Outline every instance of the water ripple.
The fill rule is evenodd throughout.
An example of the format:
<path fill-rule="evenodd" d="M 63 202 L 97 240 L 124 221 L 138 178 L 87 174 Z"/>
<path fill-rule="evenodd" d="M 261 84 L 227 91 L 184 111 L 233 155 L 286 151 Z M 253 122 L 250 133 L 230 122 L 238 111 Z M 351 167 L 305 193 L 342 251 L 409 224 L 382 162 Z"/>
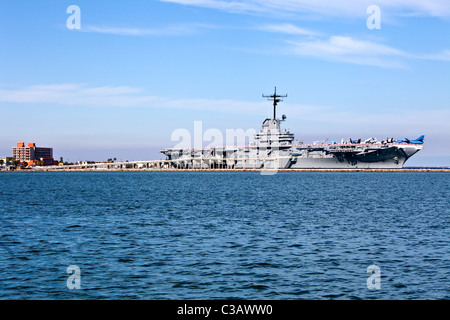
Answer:
<path fill-rule="evenodd" d="M 0 299 L 446 299 L 450 298 L 449 244 L 450 182 L 446 173 L 282 173 L 272 176 L 262 176 L 257 173 L 125 172 L 97 173 L 93 172 L 57 173 L 0 174 L 3 189 L 0 195 L 0 253 L 2 257 Z M 374 264 L 381 269 L 381 290 L 369 290 L 366 285 L 367 267 Z M 66 271 L 71 264 L 81 268 L 81 290 L 69 290 L 65 284 L 69 276 Z"/>

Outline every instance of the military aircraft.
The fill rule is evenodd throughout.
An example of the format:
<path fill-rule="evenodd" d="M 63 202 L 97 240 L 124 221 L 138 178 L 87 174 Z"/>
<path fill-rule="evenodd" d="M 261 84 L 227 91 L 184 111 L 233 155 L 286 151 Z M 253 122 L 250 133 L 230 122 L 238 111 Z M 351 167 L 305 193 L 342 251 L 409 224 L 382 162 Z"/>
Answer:
<path fill-rule="evenodd" d="M 402 143 L 419 144 L 423 144 L 424 142 L 424 135 L 421 135 L 420 137 L 414 140 L 410 140 L 406 138 L 403 140 L 396 140 L 393 142 Z"/>

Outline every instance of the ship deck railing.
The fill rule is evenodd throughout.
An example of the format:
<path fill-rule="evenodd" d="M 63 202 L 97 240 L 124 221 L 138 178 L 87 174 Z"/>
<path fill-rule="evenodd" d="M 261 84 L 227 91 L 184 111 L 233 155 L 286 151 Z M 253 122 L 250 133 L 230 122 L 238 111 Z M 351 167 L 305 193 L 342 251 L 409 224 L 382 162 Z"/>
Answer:
<path fill-rule="evenodd" d="M 360 142 L 362 143 L 354 143 L 324 144 L 292 144 L 288 145 L 284 144 L 276 144 L 260 146 L 256 145 L 234 146 L 217 146 L 195 147 L 188 147 L 168 149 L 164 149 L 165 151 L 170 150 L 177 150 L 181 151 L 192 150 L 211 150 L 216 149 L 214 150 L 222 149 L 225 151 L 238 151 L 244 149 L 259 147 L 263 148 L 272 147 L 270 148 L 279 147 L 347 147 L 349 148 L 359 146 L 364 146 L 368 147 L 373 146 L 386 146 L 403 145 L 401 146 L 409 145 L 413 145 L 409 143 L 392 142 L 386 143 L 379 142 L 371 143 Z"/>

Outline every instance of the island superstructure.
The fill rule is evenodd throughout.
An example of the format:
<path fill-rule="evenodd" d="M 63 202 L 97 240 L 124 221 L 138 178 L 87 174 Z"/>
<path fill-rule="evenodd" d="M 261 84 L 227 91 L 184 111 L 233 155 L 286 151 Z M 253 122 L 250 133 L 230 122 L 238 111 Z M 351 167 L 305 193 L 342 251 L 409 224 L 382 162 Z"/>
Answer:
<path fill-rule="evenodd" d="M 273 102 L 273 118 L 265 119 L 259 132 L 254 135 L 254 142 L 242 147 L 232 146 L 197 148 L 192 147 L 184 148 L 171 148 L 160 150 L 174 167 L 189 169 L 210 169 L 219 168 L 242 169 L 352 169 L 390 169 L 401 168 L 408 159 L 423 148 L 424 135 L 415 140 L 406 139 L 402 140 L 387 139 L 382 141 L 372 138 L 363 141 L 360 139 L 347 141 L 343 143 L 320 143 L 306 144 L 294 142 L 294 134 L 285 129 L 281 129 L 281 123 L 286 120 L 286 115 L 282 116 L 281 120 L 276 117 L 276 109 L 278 104 L 286 95 L 278 95 L 275 88 L 274 94 L 262 97 L 267 98 Z"/>

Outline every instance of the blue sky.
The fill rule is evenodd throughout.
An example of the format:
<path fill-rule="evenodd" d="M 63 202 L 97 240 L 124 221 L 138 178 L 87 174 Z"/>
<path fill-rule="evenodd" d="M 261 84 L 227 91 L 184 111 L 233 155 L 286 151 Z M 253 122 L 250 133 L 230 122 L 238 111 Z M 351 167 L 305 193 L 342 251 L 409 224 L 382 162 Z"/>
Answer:
<path fill-rule="evenodd" d="M 272 113 L 271 104 L 260 97 L 262 93 L 270 94 L 275 86 L 288 96 L 278 109 L 288 117 L 284 125 L 296 134 L 296 139 L 310 142 L 327 138 L 334 140 L 375 137 L 415 138 L 425 133 L 425 149 L 408 161 L 407 165 L 450 165 L 450 2 L 442 0 L 341 1 L 277 0 L 226 1 L 222 0 L 118 1 L 17 1 L 3 0 L 0 5 L 0 156 L 10 155 L 17 140 L 54 148 L 55 157 L 63 156 L 67 160 L 104 160 L 112 156 L 122 160 L 160 159 L 159 149 L 173 145 L 171 134 L 177 128 L 193 129 L 194 121 L 202 120 L 204 129 L 259 129 L 262 121 Z M 81 26 L 79 30 L 68 30 L 66 22 L 70 15 L 66 11 L 71 4 L 80 7 Z M 366 21 L 372 15 L 366 11 L 369 5 L 378 5 L 381 13 L 380 29 L 368 29 Z"/>

